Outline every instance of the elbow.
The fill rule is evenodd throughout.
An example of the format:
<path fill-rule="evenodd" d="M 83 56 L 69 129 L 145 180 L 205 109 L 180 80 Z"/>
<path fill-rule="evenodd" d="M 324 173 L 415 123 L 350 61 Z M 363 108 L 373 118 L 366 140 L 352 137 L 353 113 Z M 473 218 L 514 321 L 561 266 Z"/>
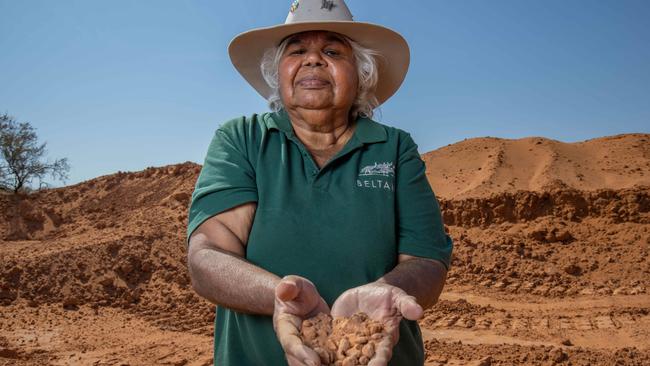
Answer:
<path fill-rule="evenodd" d="M 187 267 L 192 290 L 202 297 L 205 297 L 203 285 L 206 282 L 202 279 L 205 277 L 204 272 L 205 272 L 202 258 L 205 256 L 205 251 L 203 239 L 200 235 L 193 235 L 190 239 L 188 246 L 187 263 Z"/>
<path fill-rule="evenodd" d="M 192 256 L 188 256 L 188 272 L 190 279 L 190 284 L 192 289 L 196 294 L 210 302 L 215 303 L 216 289 L 213 283 L 211 285 L 210 270 L 206 256 L 208 251 L 209 250 L 204 249 L 199 251 Z"/>
<path fill-rule="evenodd" d="M 191 289 L 199 295 L 203 297 L 200 285 L 201 284 L 200 277 L 200 267 L 196 259 L 195 260 L 196 255 L 192 255 L 188 252 L 187 263 L 188 272 L 190 279 Z"/>
<path fill-rule="evenodd" d="M 201 235 L 197 235 L 195 239 L 191 239 L 187 257 L 187 265 L 191 288 L 196 294 L 213 303 L 218 304 L 223 297 L 222 291 L 227 278 L 222 276 L 224 262 L 227 258 L 219 250 L 215 249 L 214 245 L 210 244 L 205 237 Z"/>
<path fill-rule="evenodd" d="M 431 259 L 429 269 L 430 270 L 431 286 L 427 300 L 425 303 L 423 308 L 427 309 L 433 306 L 437 303 L 444 288 L 446 282 L 447 274 L 447 269 L 445 265 L 440 261 Z"/>

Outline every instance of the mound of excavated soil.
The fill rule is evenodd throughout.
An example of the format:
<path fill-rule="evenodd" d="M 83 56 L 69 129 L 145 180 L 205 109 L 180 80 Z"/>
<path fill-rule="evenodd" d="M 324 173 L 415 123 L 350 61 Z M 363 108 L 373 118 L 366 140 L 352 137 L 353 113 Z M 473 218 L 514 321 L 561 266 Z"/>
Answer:
<path fill-rule="evenodd" d="M 467 139 L 422 155 L 427 167 L 427 175 L 438 197 L 453 199 L 475 197 L 485 197 L 497 193 L 524 191 L 532 191 L 539 192 L 557 188 L 562 189 L 572 188 L 577 190 L 590 191 L 601 189 L 611 189 L 615 190 L 643 186 L 650 186 L 650 134 L 625 134 L 600 138 L 574 143 L 566 143 L 539 137 L 532 137 L 513 140 L 488 137 Z"/>
<path fill-rule="evenodd" d="M 440 200 L 445 225 L 456 246 L 445 292 L 437 305 L 427 311 L 420 323 L 427 351 L 427 365 L 599 365 L 646 365 L 650 359 L 650 258 L 650 196 L 647 134 L 630 134 L 570 144 L 539 138 L 508 140 L 488 138 L 466 140 L 424 155 L 430 180 Z M 0 195 L 0 365 L 66 364 L 147 364 L 206 365 L 211 363 L 214 306 L 193 293 L 186 267 L 185 235 L 187 208 L 200 166 L 186 163 L 130 173 L 116 173 L 67 187 L 37 192 L 28 196 Z"/>
<path fill-rule="evenodd" d="M 185 234 L 187 206 L 200 166 L 188 163 L 162 168 L 151 168 L 137 173 L 120 173 L 98 178 L 69 187 L 39 192 L 27 197 L 0 196 L 0 205 L 4 217 L 0 224 L 0 237 L 11 239 L 0 243 L 0 304 L 8 305 L 19 299 L 25 300 L 32 306 L 60 302 L 65 309 L 74 309 L 83 304 L 97 306 L 135 307 L 140 314 L 156 323 L 166 318 L 166 329 L 184 330 L 201 328 L 211 332 L 205 321 L 213 316 L 211 307 L 191 291 L 185 257 Z"/>
<path fill-rule="evenodd" d="M 453 266 L 448 277 L 448 284 L 472 286 L 477 292 L 489 288 L 504 294 L 534 294 L 546 297 L 598 294 L 644 294 L 650 285 L 650 189 L 587 192 L 573 191 L 503 193 L 484 199 L 470 199 L 441 202 L 444 220 L 455 243 Z"/>

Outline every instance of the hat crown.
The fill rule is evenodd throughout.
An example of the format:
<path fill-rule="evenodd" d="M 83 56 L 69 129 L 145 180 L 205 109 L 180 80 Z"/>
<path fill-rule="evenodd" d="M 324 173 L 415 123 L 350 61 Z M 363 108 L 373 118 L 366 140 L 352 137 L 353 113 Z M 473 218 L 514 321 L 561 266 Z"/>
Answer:
<path fill-rule="evenodd" d="M 312 22 L 345 21 L 352 21 L 353 16 L 343 0 L 294 0 L 291 5 L 289 13 L 285 21 L 285 24 L 304 22 Z"/>

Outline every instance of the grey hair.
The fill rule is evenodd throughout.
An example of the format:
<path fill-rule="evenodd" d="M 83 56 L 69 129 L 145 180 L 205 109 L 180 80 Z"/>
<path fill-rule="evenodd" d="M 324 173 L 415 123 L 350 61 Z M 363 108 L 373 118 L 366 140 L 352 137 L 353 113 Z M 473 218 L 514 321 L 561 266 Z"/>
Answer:
<path fill-rule="evenodd" d="M 379 103 L 375 95 L 375 90 L 378 80 L 378 65 L 377 58 L 381 56 L 377 51 L 365 47 L 343 35 L 340 35 L 352 48 L 356 63 L 358 79 L 358 84 L 357 95 L 350 112 L 353 119 L 358 116 L 371 118 Z M 290 37 L 288 37 L 277 46 L 270 48 L 265 52 L 261 61 L 260 67 L 263 77 L 271 89 L 271 94 L 268 98 L 269 107 L 272 111 L 276 112 L 284 108 L 281 98 L 279 88 L 279 75 L 278 70 L 281 57 L 289 43 Z"/>

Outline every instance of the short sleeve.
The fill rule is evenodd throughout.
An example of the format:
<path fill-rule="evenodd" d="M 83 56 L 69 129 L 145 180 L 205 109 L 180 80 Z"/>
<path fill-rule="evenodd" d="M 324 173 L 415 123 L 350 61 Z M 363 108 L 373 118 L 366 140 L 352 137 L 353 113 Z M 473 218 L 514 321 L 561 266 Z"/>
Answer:
<path fill-rule="evenodd" d="M 449 269 L 453 244 L 451 237 L 445 233 L 438 201 L 426 177 L 426 167 L 417 150 L 417 146 L 410 136 L 404 132 L 404 137 L 401 138 L 397 168 L 396 196 L 397 202 L 398 249 L 399 253 L 438 260 Z"/>
<path fill-rule="evenodd" d="M 194 230 L 209 218 L 217 214 L 247 202 L 256 202 L 258 199 L 256 181 L 254 168 L 247 157 L 245 142 L 240 138 L 228 130 L 218 129 L 211 142 L 202 168 L 195 186 L 190 205 L 187 232 L 188 241 Z"/>

